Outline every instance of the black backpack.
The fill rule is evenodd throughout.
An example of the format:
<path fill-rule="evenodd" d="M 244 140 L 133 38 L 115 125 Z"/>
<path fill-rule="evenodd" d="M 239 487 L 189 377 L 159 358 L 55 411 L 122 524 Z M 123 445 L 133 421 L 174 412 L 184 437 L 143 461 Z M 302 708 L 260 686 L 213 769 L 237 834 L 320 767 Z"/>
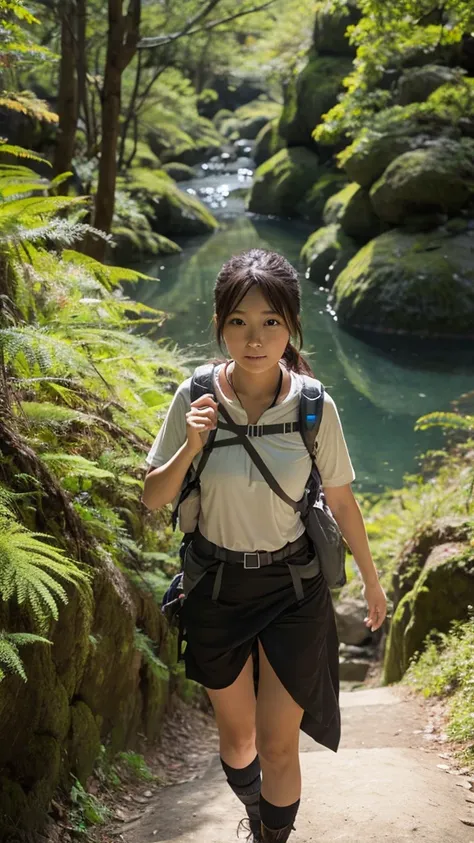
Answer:
<path fill-rule="evenodd" d="M 200 477 L 212 450 L 218 447 L 228 447 L 240 443 L 247 451 L 264 478 L 275 493 L 293 508 L 295 512 L 299 512 L 327 583 L 332 588 L 340 588 L 346 583 L 345 562 L 345 545 L 338 526 L 326 503 L 314 454 L 316 439 L 321 424 L 324 402 L 324 387 L 318 380 L 302 375 L 303 387 L 300 394 L 298 421 L 269 425 L 237 425 L 221 403 L 218 410 L 225 422 L 218 420 L 218 428 L 233 432 L 235 438 L 215 441 L 217 430 L 211 430 L 196 470 L 192 465 L 185 478 L 179 499 L 172 516 L 173 529 L 176 528 L 179 508 L 189 495 L 200 488 Z M 300 501 L 293 501 L 279 485 L 250 441 L 254 437 L 279 433 L 285 434 L 299 432 L 311 458 L 311 469 L 304 494 Z M 198 367 L 192 376 L 190 397 L 191 403 L 204 394 L 211 394 L 217 400 L 214 387 L 214 364 L 210 363 Z M 186 547 L 193 536 L 191 532 L 185 535 L 182 546 L 181 556 L 183 560 Z"/>

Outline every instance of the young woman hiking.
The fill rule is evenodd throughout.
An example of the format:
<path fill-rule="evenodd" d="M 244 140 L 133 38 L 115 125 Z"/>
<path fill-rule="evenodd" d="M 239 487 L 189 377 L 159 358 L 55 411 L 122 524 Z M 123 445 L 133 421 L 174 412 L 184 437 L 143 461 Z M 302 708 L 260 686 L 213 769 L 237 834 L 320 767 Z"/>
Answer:
<path fill-rule="evenodd" d="M 231 446 L 213 447 L 201 477 L 199 522 L 185 556 L 183 617 L 187 638 L 185 658 L 186 675 L 205 686 L 214 709 L 219 732 L 221 763 L 230 786 L 246 807 L 248 818 L 240 823 L 251 841 L 288 841 L 300 802 L 299 728 L 323 745 L 337 752 L 340 736 L 338 640 L 330 591 L 321 572 L 317 570 L 300 515 L 272 491 L 241 444 Z M 300 291 L 296 270 L 280 254 L 254 249 L 231 258 L 220 270 L 215 287 L 215 326 L 219 345 L 225 344 L 228 359 L 214 369 L 216 403 L 209 393 L 190 404 L 190 377 L 179 386 L 162 427 L 147 458 L 149 467 L 142 500 L 152 510 L 176 500 L 191 463 L 197 468 L 206 439 L 220 421 L 219 404 L 238 425 L 267 425 L 297 421 L 302 374 L 313 376 L 308 365 L 290 340 L 297 337 L 301 348 Z M 327 502 L 355 558 L 364 583 L 363 592 L 368 605 L 366 624 L 373 632 L 383 624 L 387 602 L 374 567 L 360 510 L 350 490 L 354 475 L 334 401 L 325 393 L 323 415 L 317 438 L 317 462 Z M 298 431 L 259 436 L 251 441 L 280 485 L 296 501 L 302 497 L 311 467 L 310 457 Z M 252 649 L 257 641 L 259 660 L 258 696 L 254 692 Z M 291 567 L 297 565 L 304 591 L 297 599 Z M 215 443 L 230 435 L 219 423 Z"/>

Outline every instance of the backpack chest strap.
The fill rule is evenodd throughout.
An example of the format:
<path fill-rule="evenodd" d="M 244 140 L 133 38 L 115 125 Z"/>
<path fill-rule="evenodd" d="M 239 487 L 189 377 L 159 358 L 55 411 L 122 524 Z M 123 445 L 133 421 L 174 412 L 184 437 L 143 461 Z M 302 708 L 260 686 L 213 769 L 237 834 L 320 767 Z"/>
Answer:
<path fill-rule="evenodd" d="M 300 431 L 300 421 L 282 423 L 270 425 L 239 425 L 233 424 L 232 427 L 227 423 L 218 421 L 218 428 L 223 430 L 235 432 L 250 438 L 260 437 L 265 435 L 286 434 L 294 433 Z"/>

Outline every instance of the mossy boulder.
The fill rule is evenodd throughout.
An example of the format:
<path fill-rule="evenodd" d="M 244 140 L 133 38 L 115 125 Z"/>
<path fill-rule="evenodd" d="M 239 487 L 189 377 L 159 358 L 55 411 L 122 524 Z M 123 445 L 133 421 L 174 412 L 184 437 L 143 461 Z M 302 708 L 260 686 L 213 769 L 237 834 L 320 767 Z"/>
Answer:
<path fill-rule="evenodd" d="M 165 163 L 162 168 L 174 181 L 186 181 L 195 178 L 195 172 L 193 168 L 184 163 L 174 162 Z"/>
<path fill-rule="evenodd" d="M 452 542 L 438 545 L 431 551 L 412 590 L 405 595 L 395 610 L 387 643 L 384 666 L 384 682 L 389 683 L 399 681 L 407 669 L 412 656 L 423 649 L 425 641 L 431 631 L 447 632 L 453 620 L 466 620 L 468 616 L 468 607 L 474 603 L 474 550 L 470 543 L 461 543 Z"/>
<path fill-rule="evenodd" d="M 264 98 L 260 98 L 240 107 L 229 117 L 223 120 L 220 127 L 223 135 L 234 140 L 242 139 L 255 140 L 263 128 L 272 120 L 279 118 L 281 114 L 282 108 L 281 104 Z"/>
<path fill-rule="evenodd" d="M 139 195 L 146 203 L 146 213 L 154 231 L 169 237 L 210 233 L 218 227 L 218 223 L 208 209 L 195 197 L 179 189 L 169 176 L 161 170 L 154 172 L 138 169 L 132 169 L 129 174 L 128 188 L 133 196 Z"/>
<path fill-rule="evenodd" d="M 446 66 L 433 64 L 428 64 L 421 67 L 416 67 L 408 69 L 401 75 L 398 81 L 397 88 L 396 100 L 399 105 L 406 105 L 415 102 L 423 102 L 427 100 L 432 93 L 443 85 L 455 82 L 459 77 L 459 72 Z"/>
<path fill-rule="evenodd" d="M 417 335 L 454 336 L 474 336 L 474 231 L 454 235 L 442 228 L 429 233 L 411 234 L 398 230 L 386 232 L 368 243 L 355 255 L 337 278 L 334 289 L 336 310 L 340 324 L 373 332 L 386 332 L 395 331 Z"/>
<path fill-rule="evenodd" d="M 325 172 L 312 186 L 298 205 L 297 209 L 301 216 L 313 223 L 318 224 L 322 224 L 324 208 L 328 199 L 341 189 L 347 185 L 347 179 L 343 174 L 334 172 Z"/>
<path fill-rule="evenodd" d="M 401 550 L 392 579 L 391 587 L 394 605 L 397 606 L 403 597 L 413 589 L 427 559 L 432 550 L 438 545 L 468 541 L 472 529 L 467 518 L 450 515 L 425 523 L 420 524 Z"/>
<path fill-rule="evenodd" d="M 414 148 L 419 148 L 423 145 L 423 141 L 429 141 L 428 137 L 423 139 L 419 136 L 415 139 L 401 132 L 390 134 L 383 134 L 369 130 L 364 130 L 356 140 L 339 156 L 345 171 L 350 179 L 363 187 L 370 187 L 384 172 L 391 162 L 403 154 Z"/>
<path fill-rule="evenodd" d="M 315 145 L 312 136 L 313 131 L 321 119 L 322 115 L 328 111 L 336 104 L 338 96 L 342 89 L 342 81 L 351 68 L 351 62 L 347 59 L 343 59 L 330 56 L 319 56 L 310 51 L 308 63 L 299 75 L 290 81 L 285 92 L 285 101 L 279 124 L 279 133 L 289 147 L 296 146 L 307 146 L 312 149 Z"/>
<path fill-rule="evenodd" d="M 123 226 L 114 226 L 112 230 L 114 241 L 114 246 L 107 255 L 113 263 L 118 266 L 130 263 L 137 263 L 151 256 L 180 253 L 182 250 L 180 246 L 168 238 L 151 230 L 149 223 L 146 227 L 139 229 L 134 229 Z"/>
<path fill-rule="evenodd" d="M 371 187 L 370 194 L 371 202 L 376 213 L 382 220 L 395 225 L 402 223 L 407 216 L 418 213 L 438 211 L 453 215 L 467 204 L 474 189 L 474 140 L 466 138 L 456 141 L 445 138 L 423 148 L 404 153 L 391 163 L 378 181 Z"/>
<path fill-rule="evenodd" d="M 256 170 L 248 207 L 250 211 L 257 213 L 287 216 L 297 216 L 297 205 L 307 192 L 309 185 L 316 181 L 320 175 L 319 160 L 316 154 L 303 147 L 287 149 L 283 149 L 263 164 Z"/>
<path fill-rule="evenodd" d="M 346 234 L 359 241 L 366 242 L 381 233 L 381 226 L 380 221 L 375 214 L 371 204 L 369 192 L 356 183 L 351 183 L 329 198 L 324 208 L 323 217 L 325 225 L 338 223 Z"/>
<path fill-rule="evenodd" d="M 331 224 L 316 231 L 309 237 L 301 251 L 301 258 L 308 270 L 307 275 L 310 281 L 322 286 L 331 287 L 335 279 L 347 264 L 350 259 L 357 251 L 357 244 L 344 233 L 338 224 Z"/>
<path fill-rule="evenodd" d="M 278 117 L 266 123 L 259 132 L 256 138 L 253 156 L 256 166 L 259 166 L 274 155 L 285 146 L 283 139 L 280 137 L 278 128 L 279 122 Z"/>
<path fill-rule="evenodd" d="M 330 55 L 349 56 L 355 56 L 355 48 L 350 44 L 346 34 L 348 26 L 356 24 L 360 17 L 360 12 L 355 2 L 347 2 L 344 8 L 334 9 L 329 9 L 327 2 L 317 2 L 316 8 L 315 22 L 313 36 L 313 43 L 316 50 L 322 55 L 326 54 Z"/>

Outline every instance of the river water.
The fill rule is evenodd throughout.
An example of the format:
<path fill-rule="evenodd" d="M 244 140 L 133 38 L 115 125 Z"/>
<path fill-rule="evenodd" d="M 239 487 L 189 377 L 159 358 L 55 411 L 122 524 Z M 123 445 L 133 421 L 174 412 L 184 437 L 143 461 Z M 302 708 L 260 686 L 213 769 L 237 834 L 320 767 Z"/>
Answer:
<path fill-rule="evenodd" d="M 218 269 L 233 253 L 254 247 L 273 249 L 282 253 L 302 271 L 302 320 L 305 342 L 303 351 L 308 357 L 316 377 L 320 379 L 337 404 L 356 473 L 355 489 L 370 492 L 401 487 L 404 475 L 418 472 L 420 454 L 442 445 L 442 433 L 437 430 L 416 433 L 413 426 L 419 417 L 430 412 L 450 409 L 450 403 L 474 388 L 474 345 L 466 343 L 414 342 L 402 337 L 384 338 L 377 347 L 342 331 L 327 304 L 327 293 L 305 278 L 299 258 L 301 248 L 312 229 L 302 222 L 246 214 L 241 190 L 251 184 L 253 165 L 251 159 L 243 157 L 229 165 L 207 165 L 198 178 L 179 186 L 194 193 L 209 206 L 221 225 L 220 230 L 209 236 L 179 240 L 184 252 L 178 255 L 160 257 L 140 266 L 141 270 L 159 280 L 141 282 L 130 290 L 131 297 L 169 313 L 169 317 L 154 336 L 167 338 L 187 351 L 191 364 L 199 364 L 217 353 L 211 330 L 213 286 Z"/>

